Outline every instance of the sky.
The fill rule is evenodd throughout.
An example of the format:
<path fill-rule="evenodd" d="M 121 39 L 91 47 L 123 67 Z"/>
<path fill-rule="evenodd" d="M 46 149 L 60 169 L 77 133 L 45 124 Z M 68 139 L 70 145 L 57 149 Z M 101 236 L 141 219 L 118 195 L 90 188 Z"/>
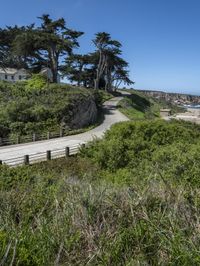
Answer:
<path fill-rule="evenodd" d="M 103 31 L 110 33 L 112 38 L 122 42 L 123 57 L 129 62 L 130 74 L 130 78 L 135 81 L 135 89 L 148 89 L 187 93 L 200 95 L 200 0 L 31 0 L 9 0 L 11 1 L 0 0 L 0 27 L 4 27 L 7 25 L 27 25 L 33 23 L 39 23 L 38 16 L 47 13 L 54 19 L 64 17 L 68 27 L 85 32 L 84 36 L 79 39 L 80 47 L 77 53 L 85 53 L 93 51 L 94 47 L 92 43 L 95 33 Z"/>

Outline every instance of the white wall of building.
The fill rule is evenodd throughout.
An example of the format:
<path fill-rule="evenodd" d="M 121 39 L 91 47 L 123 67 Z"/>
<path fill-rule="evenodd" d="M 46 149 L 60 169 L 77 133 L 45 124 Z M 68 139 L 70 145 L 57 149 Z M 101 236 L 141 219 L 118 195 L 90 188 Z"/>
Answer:
<path fill-rule="evenodd" d="M 20 81 L 22 80 L 26 80 L 28 76 L 27 72 L 23 69 L 18 70 L 12 69 L 0 69 L 0 80 L 12 82 Z"/>
<path fill-rule="evenodd" d="M 30 76 L 25 69 L 19 69 L 19 70 L 12 68 L 6 68 L 4 69 L 0 68 L 0 80 L 5 81 L 11 82 L 15 82 L 28 79 Z M 45 75 L 49 80 L 51 83 L 53 80 L 53 76 L 52 72 L 49 68 L 45 68 L 39 73 Z M 61 81 L 61 76 L 58 74 L 57 82 L 60 83 Z"/>

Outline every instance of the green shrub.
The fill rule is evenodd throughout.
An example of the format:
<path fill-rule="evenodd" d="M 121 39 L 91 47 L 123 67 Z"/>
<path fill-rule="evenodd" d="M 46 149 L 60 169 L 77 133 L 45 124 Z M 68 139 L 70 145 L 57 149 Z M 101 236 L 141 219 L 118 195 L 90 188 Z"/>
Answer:
<path fill-rule="evenodd" d="M 106 132 L 104 140 L 92 142 L 89 147 L 83 150 L 83 156 L 90 158 L 93 162 L 98 164 L 101 168 L 109 171 L 116 172 L 120 169 L 126 168 L 130 169 L 133 176 L 133 179 L 139 176 L 144 179 L 148 179 L 154 176 L 160 177 L 161 174 L 176 181 L 180 180 L 183 182 L 189 180 L 192 185 L 200 186 L 200 182 L 198 180 L 200 166 L 199 164 L 198 157 L 200 145 L 200 126 L 185 122 L 174 121 L 170 122 L 166 122 L 162 120 L 155 121 L 150 121 L 126 122 L 115 124 L 110 130 Z"/>
<path fill-rule="evenodd" d="M 44 76 L 40 74 L 33 74 L 31 78 L 32 79 L 27 80 L 25 88 L 28 91 L 35 90 L 39 90 L 44 88 L 47 84 L 47 78 Z"/>
<path fill-rule="evenodd" d="M 167 183 L 155 178 L 149 181 L 144 185 L 142 179 L 134 180 L 133 184 L 129 183 L 132 173 L 126 168 L 117 171 L 117 177 L 110 172 L 104 179 L 98 180 L 94 178 L 99 175 L 100 169 L 93 166 L 87 159 L 75 158 L 69 158 L 40 164 L 29 167 L 11 168 L 1 167 L 0 176 L 0 258 L 1 262 L 5 257 L 5 265 L 10 265 L 15 249 L 14 264 L 23 265 L 71 265 L 133 265 L 137 263 L 151 265 L 198 265 L 200 258 L 198 250 L 200 242 L 198 220 L 200 203 L 198 189 L 191 189 L 190 185 L 179 184 L 175 186 L 169 179 Z M 122 184 L 120 178 L 126 178 Z M 6 257 L 5 256 L 7 248 L 10 247 Z M 113 185 L 110 179 L 114 181 Z M 104 170 L 101 174 L 105 174 Z"/>
<path fill-rule="evenodd" d="M 0 261 L 7 265 L 27 265 L 130 265 L 199 265 L 200 261 L 199 249 L 200 189 L 200 126 L 186 122 L 176 121 L 167 122 L 158 120 L 154 121 L 123 122 L 112 126 L 103 139 L 91 142 L 89 146 L 81 149 L 81 156 L 60 159 L 29 166 L 10 168 L 4 165 L 0 167 Z"/>
<path fill-rule="evenodd" d="M 22 82 L 13 83 L 4 82 L 0 82 L 0 136 L 7 137 L 15 135 L 29 135 L 34 132 L 40 134 L 49 131 L 55 131 L 59 132 L 60 125 L 63 124 L 63 119 L 68 124 L 66 128 L 70 128 L 70 122 L 78 105 L 84 101 L 88 100 L 89 97 L 97 102 L 98 106 L 100 103 L 96 93 L 92 90 L 88 90 L 84 88 L 79 88 L 64 84 L 50 84 L 48 87 L 44 86 L 44 79 L 37 75 L 32 78 L 33 79 Z M 39 86 L 34 86 L 40 84 Z"/>
<path fill-rule="evenodd" d="M 10 132 L 10 131 L 9 127 L 4 125 L 0 124 L 0 137 L 2 138 L 7 137 Z"/>

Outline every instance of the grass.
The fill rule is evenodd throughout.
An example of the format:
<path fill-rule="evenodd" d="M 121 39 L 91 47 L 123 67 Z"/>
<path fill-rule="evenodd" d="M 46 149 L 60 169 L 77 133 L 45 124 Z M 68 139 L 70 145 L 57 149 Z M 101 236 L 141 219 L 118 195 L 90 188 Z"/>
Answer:
<path fill-rule="evenodd" d="M 100 95 L 101 101 L 103 104 L 106 100 L 107 101 L 114 97 L 116 95 L 114 93 L 112 94 L 103 90 L 99 90 L 98 93 Z"/>
<path fill-rule="evenodd" d="M 151 180 L 144 186 L 138 181 L 131 185 L 117 185 L 102 179 L 98 179 L 98 170 L 83 159 L 72 158 L 67 161 L 63 158 L 53 162 L 43 163 L 37 166 L 7 170 L 3 169 L 4 172 L 8 171 L 9 175 L 15 175 L 15 183 L 12 177 L 2 191 L 3 184 L 1 180 L 0 209 L 0 241 L 1 245 L 0 258 L 2 265 L 9 265 L 13 260 L 13 265 L 137 265 L 198 265 L 200 260 L 199 253 L 199 202 L 198 198 L 199 190 L 193 190 L 188 187 L 168 187 L 172 184 L 156 180 Z"/>
<path fill-rule="evenodd" d="M 122 109 L 124 108 L 120 106 L 119 110 L 130 119 L 135 119 L 135 120 L 139 119 L 140 120 L 145 119 L 145 115 L 144 113 L 133 108 L 126 108 Z"/>
<path fill-rule="evenodd" d="M 131 90 L 131 94 L 127 96 L 119 102 L 118 106 L 121 112 L 126 115 L 129 119 L 140 120 L 148 118 L 146 117 L 150 118 L 159 117 L 158 108 L 158 106 L 153 102 L 149 99 L 140 93 L 134 91 L 133 93 Z"/>
<path fill-rule="evenodd" d="M 200 261 L 199 248 L 200 239 L 199 234 L 200 206 L 199 157 L 200 145 L 199 126 L 187 122 L 173 121 L 169 123 L 162 121 L 123 122 L 113 126 L 103 140 L 92 142 L 88 148 L 82 149 L 80 156 L 60 159 L 41 163 L 36 165 L 11 168 L 0 165 L 0 265 L 105 265 L 117 266 L 126 265 L 199 265 Z"/>
<path fill-rule="evenodd" d="M 131 94 L 127 96 L 119 102 L 118 106 L 120 111 L 128 117 L 129 119 L 134 120 L 135 120 L 155 119 L 160 117 L 160 109 L 165 108 L 169 108 L 172 110 L 172 114 L 179 112 L 184 112 L 183 108 L 181 108 L 177 106 L 167 102 L 163 100 L 159 100 L 149 96 L 145 95 L 144 94 L 144 93 L 132 90 L 127 90 L 127 92 Z"/>

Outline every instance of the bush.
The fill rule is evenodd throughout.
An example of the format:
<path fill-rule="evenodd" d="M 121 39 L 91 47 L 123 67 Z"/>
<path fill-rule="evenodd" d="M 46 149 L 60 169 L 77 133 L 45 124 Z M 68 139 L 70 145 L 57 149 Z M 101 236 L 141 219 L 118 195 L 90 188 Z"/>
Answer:
<path fill-rule="evenodd" d="M 149 179 L 149 172 L 153 175 L 161 176 L 161 174 L 176 181 L 180 180 L 183 182 L 189 180 L 192 185 L 200 186 L 200 182 L 198 180 L 200 165 L 198 160 L 198 156 L 200 147 L 200 126 L 185 122 L 174 121 L 170 122 L 166 122 L 161 120 L 149 122 L 151 121 L 126 122 L 119 123 L 111 127 L 109 131 L 106 132 L 104 140 L 93 142 L 83 152 L 83 156 L 90 158 L 93 162 L 98 164 L 101 168 L 109 171 L 116 172 L 120 169 L 127 168 L 132 171 L 133 179 L 139 176 L 144 179 Z"/>
<path fill-rule="evenodd" d="M 199 246 L 199 231 L 198 222 L 200 202 L 199 197 L 199 190 L 190 188 L 189 183 L 187 187 L 181 184 L 175 186 L 168 180 L 167 184 L 161 180 L 151 179 L 144 185 L 142 180 L 134 180 L 134 183 L 121 182 L 120 178 L 132 178 L 129 170 L 124 168 L 118 171 L 114 184 L 108 179 L 116 176 L 111 173 L 103 180 L 95 180 L 101 170 L 93 166 L 87 159 L 71 158 L 66 161 L 65 159 L 44 163 L 30 167 L 13 168 L 1 167 L 0 178 L 0 260 L 9 265 L 13 259 L 14 265 L 50 265 L 54 264 L 67 265 L 134 265 L 138 263 L 148 265 L 198 265 L 200 258 L 198 250 Z"/>
<path fill-rule="evenodd" d="M 44 76 L 40 74 L 33 74 L 31 78 L 32 79 L 28 79 L 25 87 L 27 91 L 35 90 L 39 90 L 44 88 L 47 84 L 47 78 Z"/>
<path fill-rule="evenodd" d="M 70 124 L 78 105 L 83 102 L 88 100 L 89 97 L 99 103 L 95 92 L 82 88 L 75 88 L 69 85 L 63 84 L 51 84 L 47 87 L 43 77 L 36 75 L 30 80 L 16 83 L 0 82 L 0 136 L 7 137 L 14 135 L 29 135 L 34 132 L 40 134 L 49 131 L 56 131 L 58 132 L 63 120 L 65 120 L 67 124 L 66 128 L 70 128 Z"/>
<path fill-rule="evenodd" d="M 1 124 L 0 125 L 0 137 L 3 138 L 8 137 L 6 136 L 10 133 L 10 129 L 8 127 Z"/>
<path fill-rule="evenodd" d="M 174 121 L 170 122 L 160 121 L 144 121 L 135 123 L 129 122 L 116 124 L 106 133 L 104 139 L 94 141 L 87 147 L 82 149 L 81 155 L 73 158 L 54 160 L 27 167 L 10 168 L 5 166 L 0 166 L 0 261 L 9 266 L 13 260 L 13 265 L 114 265 L 198 265 L 200 261 L 199 249 L 200 187 L 199 177 L 200 173 L 200 126 L 186 122 Z"/>

